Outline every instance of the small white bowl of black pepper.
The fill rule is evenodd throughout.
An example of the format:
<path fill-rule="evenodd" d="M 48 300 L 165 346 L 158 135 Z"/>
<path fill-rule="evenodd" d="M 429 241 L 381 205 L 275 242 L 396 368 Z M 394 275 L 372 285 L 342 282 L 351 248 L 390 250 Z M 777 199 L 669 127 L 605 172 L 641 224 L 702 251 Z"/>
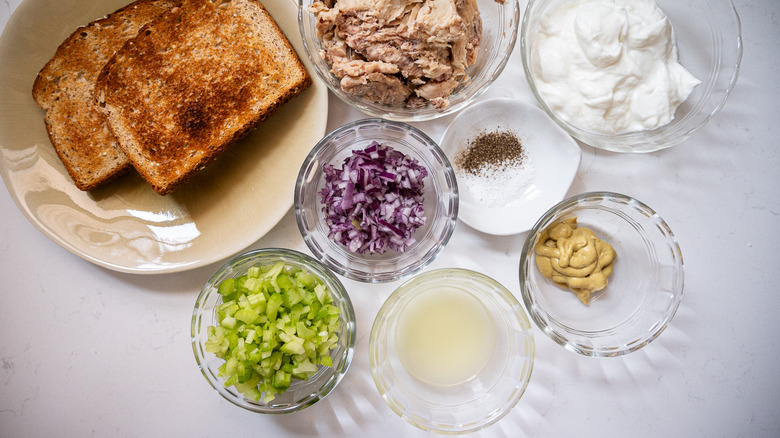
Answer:
<path fill-rule="evenodd" d="M 459 218 L 467 225 L 479 231 L 494 235 L 512 235 L 528 231 L 542 214 L 566 196 L 579 166 L 581 151 L 576 141 L 535 105 L 511 98 L 495 98 L 478 102 L 461 111 L 447 127 L 440 144 L 454 168 L 460 192 L 460 205 Z"/>

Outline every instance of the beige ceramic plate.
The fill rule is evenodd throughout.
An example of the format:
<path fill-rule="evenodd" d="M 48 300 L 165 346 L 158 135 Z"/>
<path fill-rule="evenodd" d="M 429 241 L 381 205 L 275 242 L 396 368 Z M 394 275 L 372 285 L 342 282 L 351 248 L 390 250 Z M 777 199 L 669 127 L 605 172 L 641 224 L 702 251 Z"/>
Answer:
<path fill-rule="evenodd" d="M 44 112 L 33 102 L 31 91 L 35 76 L 65 38 L 78 27 L 117 9 L 131 0 L 25 0 L 10 19 L 0 40 L 0 171 L 9 192 L 21 210 L 35 226 L 56 243 L 84 259 L 116 271 L 136 273 L 157 273 L 183 271 L 224 259 L 250 245 L 274 227 L 292 205 L 295 182 L 300 165 L 310 150 L 325 133 L 327 118 L 327 89 L 317 78 L 311 88 L 284 106 L 256 131 L 229 151 L 181 190 L 165 197 L 158 196 L 137 174 L 129 175 L 95 192 L 86 193 L 76 189 L 49 142 L 43 121 Z M 297 10 L 289 0 L 262 0 L 300 55 L 304 53 L 297 23 Z M 309 71 L 314 72 L 306 57 L 300 56 Z"/>

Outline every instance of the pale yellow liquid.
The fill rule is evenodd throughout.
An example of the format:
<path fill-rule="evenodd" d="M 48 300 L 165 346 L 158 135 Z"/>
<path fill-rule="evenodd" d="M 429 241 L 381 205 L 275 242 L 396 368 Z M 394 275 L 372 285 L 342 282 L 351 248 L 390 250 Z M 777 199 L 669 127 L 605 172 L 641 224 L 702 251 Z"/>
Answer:
<path fill-rule="evenodd" d="M 492 355 L 495 342 L 495 331 L 492 319 L 484 305 L 470 293 L 452 288 L 437 288 L 426 291 L 415 297 L 407 304 L 399 320 L 396 332 L 396 346 L 400 361 L 410 374 L 427 383 L 444 386 L 456 385 L 468 381 L 479 373 L 486 365 Z"/>

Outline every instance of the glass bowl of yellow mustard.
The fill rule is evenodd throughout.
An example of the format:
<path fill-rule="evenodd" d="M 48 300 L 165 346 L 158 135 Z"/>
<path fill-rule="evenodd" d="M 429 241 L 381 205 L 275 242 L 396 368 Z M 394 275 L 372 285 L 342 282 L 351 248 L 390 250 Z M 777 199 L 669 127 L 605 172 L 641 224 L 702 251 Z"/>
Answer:
<path fill-rule="evenodd" d="M 541 217 L 530 231 L 522 251 L 519 272 L 522 299 L 532 319 L 545 334 L 568 350 L 587 356 L 606 357 L 624 355 L 640 349 L 658 337 L 671 321 L 679 306 L 684 288 L 683 257 L 674 233 L 658 213 L 643 203 L 629 196 L 610 192 L 589 192 L 570 197 L 554 206 Z"/>

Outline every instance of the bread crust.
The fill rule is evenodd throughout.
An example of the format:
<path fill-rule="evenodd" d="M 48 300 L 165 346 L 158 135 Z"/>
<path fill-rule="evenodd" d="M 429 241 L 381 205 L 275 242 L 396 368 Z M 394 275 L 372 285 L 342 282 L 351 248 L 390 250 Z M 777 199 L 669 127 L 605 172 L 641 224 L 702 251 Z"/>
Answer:
<path fill-rule="evenodd" d="M 185 184 L 197 173 L 269 117 L 283 104 L 311 86 L 312 80 L 289 42 L 263 5 L 258 0 L 186 0 L 144 27 L 107 62 L 97 79 L 95 98 L 119 144 L 136 169 L 160 195 L 168 194 Z"/>
<path fill-rule="evenodd" d="M 92 190 L 104 185 L 132 168 L 130 161 L 122 151 L 94 102 L 94 83 L 104 65 L 125 42 L 136 35 L 140 28 L 174 5 L 174 0 L 138 0 L 100 19 L 79 27 L 61 43 L 53 56 L 36 76 L 32 90 L 33 99 L 46 112 L 44 121 L 49 138 L 60 160 L 78 188 L 85 191 Z"/>

